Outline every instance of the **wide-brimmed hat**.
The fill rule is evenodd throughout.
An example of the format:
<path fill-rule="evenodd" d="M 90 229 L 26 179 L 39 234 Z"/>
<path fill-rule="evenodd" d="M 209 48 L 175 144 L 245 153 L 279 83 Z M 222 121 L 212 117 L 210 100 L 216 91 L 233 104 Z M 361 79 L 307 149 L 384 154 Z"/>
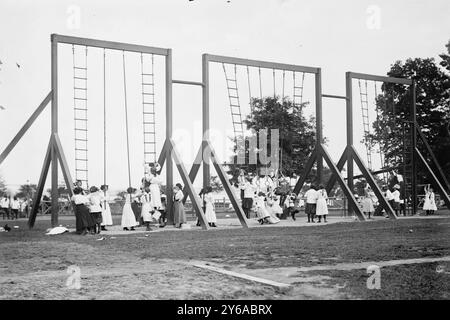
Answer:
<path fill-rule="evenodd" d="M 399 184 L 395 184 L 393 188 L 396 189 L 400 189 L 400 185 Z"/>
<path fill-rule="evenodd" d="M 89 190 L 91 193 L 97 192 L 99 189 L 95 186 L 91 186 Z"/>

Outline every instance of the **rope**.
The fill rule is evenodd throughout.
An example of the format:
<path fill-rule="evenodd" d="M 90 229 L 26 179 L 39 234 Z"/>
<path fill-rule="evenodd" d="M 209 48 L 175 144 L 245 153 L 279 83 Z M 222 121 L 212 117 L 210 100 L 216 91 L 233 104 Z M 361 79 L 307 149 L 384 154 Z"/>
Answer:
<path fill-rule="evenodd" d="M 285 98 L 285 70 L 283 70 L 282 79 L 282 102 L 284 102 Z"/>
<path fill-rule="evenodd" d="M 103 153 L 104 159 L 104 173 L 103 171 L 104 177 L 104 183 L 102 184 L 106 185 L 107 180 L 106 179 L 107 162 L 106 161 L 106 148 L 107 144 L 106 131 L 106 51 L 104 47 L 103 54 L 103 100 L 104 104 L 103 108 L 104 126 L 104 133 L 103 131 L 104 137 L 104 155 Z M 106 189 L 104 192 L 106 196 Z"/>
<path fill-rule="evenodd" d="M 250 77 L 249 66 L 246 66 L 247 72 L 248 87 L 249 93 L 249 103 L 252 114 L 253 112 L 253 108 L 254 110 L 252 103 L 251 87 L 250 82 Z"/>
<path fill-rule="evenodd" d="M 273 84 L 274 94 L 274 98 L 276 98 L 276 73 L 274 68 L 273 71 Z"/>
<path fill-rule="evenodd" d="M 261 73 L 261 69 L 259 66 L 258 71 L 259 69 L 259 75 L 260 91 L 260 96 L 261 102 L 263 98 L 262 97 L 262 86 Z"/>
<path fill-rule="evenodd" d="M 126 87 L 126 76 L 125 57 L 125 53 L 123 50 L 123 74 L 124 94 L 124 99 L 126 130 L 127 151 L 128 175 L 129 188 L 130 186 L 131 188 L 131 178 L 130 161 L 129 140 L 128 118 L 127 94 Z"/>

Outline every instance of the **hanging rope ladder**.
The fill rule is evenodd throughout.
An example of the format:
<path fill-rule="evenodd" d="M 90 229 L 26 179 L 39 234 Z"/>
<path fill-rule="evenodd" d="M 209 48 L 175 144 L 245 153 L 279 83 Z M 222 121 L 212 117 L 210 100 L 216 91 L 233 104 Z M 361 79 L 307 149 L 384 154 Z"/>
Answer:
<path fill-rule="evenodd" d="M 155 163 L 157 160 L 156 145 L 156 127 L 155 104 L 154 65 L 154 54 L 149 55 L 141 53 L 141 67 L 142 101 L 143 123 L 144 151 L 144 160 L 145 164 Z M 149 62 L 148 56 L 150 56 L 150 60 Z"/>
<path fill-rule="evenodd" d="M 304 85 L 305 75 L 305 73 L 304 72 L 300 72 L 300 79 L 297 79 L 297 74 L 299 74 L 299 72 L 294 71 L 293 74 L 293 103 L 295 107 L 299 107 L 300 109 L 300 114 L 302 110 Z M 300 83 L 298 83 L 298 80 L 300 80 Z"/>
<path fill-rule="evenodd" d="M 237 140 L 239 136 L 243 136 L 244 132 L 240 104 L 237 79 L 236 74 L 236 65 L 234 65 L 234 70 L 229 76 L 227 73 L 226 67 L 224 63 L 222 63 L 223 68 L 225 76 L 227 87 L 230 106 L 234 135 L 235 142 L 237 145 Z"/>
<path fill-rule="evenodd" d="M 75 45 L 72 45 L 73 67 L 73 81 L 74 113 L 74 129 L 75 163 L 75 179 L 81 181 L 83 187 L 87 189 L 89 188 L 88 177 L 88 98 L 87 93 L 88 89 L 88 58 L 88 50 L 85 46 L 84 62 L 80 61 L 82 59 L 76 59 L 76 52 Z"/>
<path fill-rule="evenodd" d="M 365 85 L 362 87 L 360 78 L 358 81 L 359 87 L 361 106 L 363 124 L 364 138 L 364 142 L 366 150 L 367 161 L 369 170 L 373 170 L 372 161 L 372 153 L 370 141 L 370 127 L 369 114 L 368 97 L 367 80 L 364 81 Z"/>

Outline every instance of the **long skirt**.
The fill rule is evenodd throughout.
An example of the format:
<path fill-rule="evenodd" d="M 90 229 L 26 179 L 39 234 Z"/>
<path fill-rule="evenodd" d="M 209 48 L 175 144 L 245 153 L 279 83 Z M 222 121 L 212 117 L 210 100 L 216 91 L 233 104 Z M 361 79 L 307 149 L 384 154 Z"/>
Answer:
<path fill-rule="evenodd" d="M 316 204 L 314 203 L 315 204 L 310 203 L 306 203 L 305 212 L 307 214 L 313 214 L 313 216 L 316 212 Z"/>
<path fill-rule="evenodd" d="M 151 206 L 158 209 L 161 208 L 162 205 L 161 200 L 161 195 L 160 188 L 158 184 L 150 184 L 151 202 Z"/>
<path fill-rule="evenodd" d="M 102 211 L 102 221 L 101 225 L 104 226 L 112 226 L 113 224 L 113 222 L 110 207 L 108 203 L 106 201 L 106 208 L 103 208 Z M 105 206 L 105 203 L 102 203 L 103 206 Z"/>
<path fill-rule="evenodd" d="M 135 219 L 138 223 L 139 225 L 139 221 L 141 216 L 141 211 L 138 203 L 133 201 L 131 204 L 131 207 L 135 217 Z"/>
<path fill-rule="evenodd" d="M 153 220 L 151 212 L 153 209 L 151 206 L 150 202 L 144 202 L 141 209 L 141 216 L 144 222 L 152 222 Z"/>
<path fill-rule="evenodd" d="M 362 201 L 362 211 L 366 213 L 371 213 L 375 211 L 372 200 L 369 198 L 364 198 Z"/>
<path fill-rule="evenodd" d="M 270 224 L 275 224 L 280 222 L 280 219 L 276 216 L 277 212 L 279 215 L 279 212 L 275 209 L 277 209 L 273 204 L 272 206 L 268 206 L 267 209 L 266 209 L 269 214 L 268 220 Z"/>
<path fill-rule="evenodd" d="M 425 201 L 423 206 L 423 210 L 427 211 L 429 210 L 436 211 L 437 209 L 437 207 L 434 201 L 431 201 L 431 199 L 427 197 L 426 196 Z"/>
<path fill-rule="evenodd" d="M 93 227 L 95 224 L 95 222 L 93 218 L 90 213 L 89 209 L 86 205 L 82 204 L 78 204 L 77 206 L 76 204 L 76 210 L 78 213 L 79 222 L 76 223 L 77 229 L 80 228 L 80 230 L 87 228 Z"/>
<path fill-rule="evenodd" d="M 266 208 L 264 207 L 258 207 L 256 211 L 257 218 L 260 219 L 266 218 L 270 217 L 270 215 Z"/>
<path fill-rule="evenodd" d="M 180 227 L 181 224 L 186 223 L 186 216 L 183 203 L 180 201 L 174 201 L 173 207 L 174 213 L 174 222 L 176 227 Z"/>
<path fill-rule="evenodd" d="M 213 204 L 209 203 L 206 204 L 205 216 L 208 223 L 216 223 L 217 221 L 216 214 L 214 209 Z"/>
<path fill-rule="evenodd" d="M 251 209 L 253 205 L 253 199 L 251 198 L 244 198 L 242 202 L 242 208 L 245 209 Z"/>
<path fill-rule="evenodd" d="M 316 213 L 314 213 L 318 216 L 321 216 L 328 215 L 328 210 L 326 200 L 322 198 L 317 200 L 316 209 Z"/>
<path fill-rule="evenodd" d="M 101 224 L 102 222 L 102 216 L 101 212 L 91 212 L 91 216 L 95 223 L 96 224 Z"/>
<path fill-rule="evenodd" d="M 125 228 L 135 227 L 137 224 L 135 216 L 130 203 L 125 203 L 123 210 L 121 222 L 121 226 L 124 228 L 127 227 Z"/>

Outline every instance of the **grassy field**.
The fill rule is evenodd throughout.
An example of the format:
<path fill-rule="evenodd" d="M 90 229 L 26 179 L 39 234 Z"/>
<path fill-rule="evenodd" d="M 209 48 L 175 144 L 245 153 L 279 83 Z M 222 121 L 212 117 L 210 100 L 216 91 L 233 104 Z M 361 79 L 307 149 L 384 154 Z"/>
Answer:
<path fill-rule="evenodd" d="M 366 288 L 367 273 L 365 269 L 346 271 L 314 271 L 302 273 L 305 281 L 291 284 L 291 289 L 285 290 L 189 266 L 189 261 L 202 261 L 216 264 L 231 270 L 236 267 L 249 272 L 266 269 L 275 280 L 282 269 L 334 264 L 450 256 L 450 218 L 442 217 L 438 219 L 416 219 L 382 220 L 364 223 L 356 222 L 325 225 L 318 227 L 272 227 L 245 229 L 221 229 L 209 231 L 169 231 L 145 234 L 137 233 L 121 236 L 105 236 L 103 241 L 98 241 L 100 236 L 80 236 L 73 234 L 65 234 L 51 237 L 44 234 L 49 222 L 40 220 L 32 231 L 27 229 L 25 220 L 13 221 L 19 228 L 8 233 L 0 232 L 0 299 L 238 299 L 319 299 L 323 298 L 366 299 L 448 299 L 450 291 L 450 264 L 445 262 L 382 267 L 382 289 L 373 291 Z M 72 291 L 65 286 L 67 267 L 77 265 L 81 268 L 82 289 Z M 316 282 L 317 275 L 323 280 Z M 445 270 L 437 273 L 436 268 Z M 68 220 L 63 223 L 74 224 Z"/>

